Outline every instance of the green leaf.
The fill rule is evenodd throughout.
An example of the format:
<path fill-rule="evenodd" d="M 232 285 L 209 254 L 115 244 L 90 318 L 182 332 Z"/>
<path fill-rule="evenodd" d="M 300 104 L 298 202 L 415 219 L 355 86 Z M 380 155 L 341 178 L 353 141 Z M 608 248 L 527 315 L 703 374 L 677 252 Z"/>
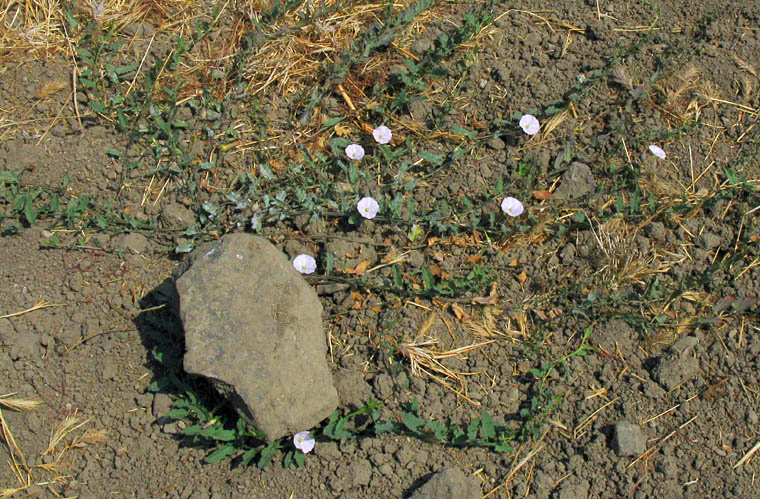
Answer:
<path fill-rule="evenodd" d="M 403 289 L 403 285 L 401 272 L 396 264 L 395 263 L 392 267 L 392 272 L 393 284 L 395 288 L 400 290 Z"/>
<path fill-rule="evenodd" d="M 374 426 L 374 432 L 378 435 L 384 433 L 395 432 L 395 424 L 391 421 L 383 421 L 381 422 L 377 422 Z"/>
<path fill-rule="evenodd" d="M 464 445 L 467 441 L 467 434 L 458 427 L 454 427 L 452 431 L 452 435 L 451 442 L 454 445 Z"/>
<path fill-rule="evenodd" d="M 261 450 L 260 457 L 257 465 L 259 469 L 264 469 L 271 461 L 279 449 L 280 445 L 280 441 L 273 441 Z"/>
<path fill-rule="evenodd" d="M 428 290 L 432 289 L 434 285 L 434 279 L 432 273 L 428 267 L 425 267 L 422 272 L 422 277 L 425 284 L 425 289 Z"/>
<path fill-rule="evenodd" d="M 262 176 L 268 180 L 273 180 L 276 178 L 269 167 L 263 164 L 259 164 L 259 170 Z"/>
<path fill-rule="evenodd" d="M 264 446 L 257 446 L 246 451 L 242 456 L 242 465 L 247 466 L 252 461 L 261 450 Z"/>
<path fill-rule="evenodd" d="M 348 422 L 350 416 L 339 417 L 340 412 L 336 409 L 331 415 L 328 423 L 323 430 L 323 435 L 327 436 L 333 439 L 338 440 L 345 438 L 351 437 L 352 435 L 349 431 L 345 429 L 345 426 Z"/>
<path fill-rule="evenodd" d="M 451 128 L 451 132 L 455 134 L 465 136 L 471 139 L 475 139 L 477 135 L 476 132 L 469 130 L 456 126 L 455 126 Z"/>
<path fill-rule="evenodd" d="M 192 436 L 199 435 L 203 429 L 201 425 L 200 424 L 196 424 L 194 425 L 188 426 L 184 428 L 183 433 L 184 435 L 188 436 Z"/>
<path fill-rule="evenodd" d="M 104 114 L 108 114 L 108 110 L 106 106 L 99 102 L 95 101 L 90 101 L 89 100 L 88 105 L 91 109 L 97 113 Z"/>
<path fill-rule="evenodd" d="M 426 151 L 420 151 L 419 156 L 423 159 L 429 162 L 435 166 L 439 166 L 442 164 L 443 156 L 441 155 L 434 154 L 430 152 Z"/>
<path fill-rule="evenodd" d="M 228 443 L 218 449 L 209 455 L 205 457 L 204 461 L 208 464 L 214 463 L 231 456 L 235 453 L 236 449 L 234 445 L 230 443 Z"/>
<path fill-rule="evenodd" d="M 176 419 L 178 419 L 186 417 L 189 413 L 189 411 L 185 409 L 181 408 L 177 408 L 169 411 L 166 415 L 167 418 Z"/>
<path fill-rule="evenodd" d="M 640 191 L 637 189 L 631 193 L 631 202 L 630 211 L 631 215 L 633 215 L 640 211 L 641 197 Z"/>
<path fill-rule="evenodd" d="M 735 186 L 741 183 L 734 169 L 730 167 L 726 166 L 725 165 L 724 170 L 725 174 L 729 181 L 733 186 Z"/>
<path fill-rule="evenodd" d="M 294 459 L 296 466 L 300 468 L 304 466 L 304 458 L 305 456 L 302 451 L 299 450 L 294 453 Z"/>
<path fill-rule="evenodd" d="M 322 124 L 321 129 L 322 130 L 333 127 L 334 126 L 338 123 L 346 119 L 346 118 L 342 116 L 338 116 L 338 117 L 331 118 L 327 120 Z"/>
<path fill-rule="evenodd" d="M 33 198 L 31 195 L 27 195 L 24 205 L 23 213 L 26 220 L 31 226 L 36 221 L 37 213 L 33 208 Z"/>
<path fill-rule="evenodd" d="M 427 422 L 426 427 L 431 430 L 432 430 L 436 439 L 444 443 L 448 441 L 448 433 L 447 429 L 444 425 L 439 422 L 434 420 Z"/>
<path fill-rule="evenodd" d="M 176 246 L 174 250 L 176 254 L 184 253 L 188 253 L 192 251 L 194 247 L 193 243 L 190 241 L 186 241 Z"/>
<path fill-rule="evenodd" d="M 224 429 L 220 427 L 212 426 L 204 431 L 202 435 L 209 438 L 219 441 L 233 441 L 236 437 L 236 433 L 234 430 Z"/>
<path fill-rule="evenodd" d="M 481 427 L 480 429 L 482 438 L 488 440 L 493 439 L 496 435 L 494 422 L 490 417 L 486 410 L 481 411 Z"/>
<path fill-rule="evenodd" d="M 407 429 L 413 433 L 418 434 L 418 435 L 422 433 L 420 427 L 425 425 L 425 420 L 410 412 L 403 411 L 401 415 L 402 422 Z"/>
<path fill-rule="evenodd" d="M 481 421 L 479 417 L 475 417 L 470 423 L 467 428 L 466 434 L 467 436 L 467 441 L 474 442 L 477 438 L 477 431 Z"/>
<path fill-rule="evenodd" d="M 506 442 L 502 442 L 504 443 L 500 443 L 493 446 L 493 449 L 498 452 L 504 453 L 508 453 L 512 451 L 513 450 L 512 446 L 508 443 Z"/>
<path fill-rule="evenodd" d="M 122 75 L 129 72 L 136 70 L 138 68 L 138 64 L 136 63 L 132 63 L 119 67 L 115 69 L 115 73 L 121 76 Z"/>

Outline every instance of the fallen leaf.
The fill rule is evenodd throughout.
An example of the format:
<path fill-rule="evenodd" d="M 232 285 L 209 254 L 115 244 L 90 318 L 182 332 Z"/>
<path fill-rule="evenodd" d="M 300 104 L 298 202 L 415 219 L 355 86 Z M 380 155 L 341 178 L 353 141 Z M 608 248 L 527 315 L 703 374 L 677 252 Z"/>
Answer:
<path fill-rule="evenodd" d="M 373 127 L 368 124 L 362 121 L 361 126 L 364 132 L 368 134 L 372 134 L 374 130 Z"/>
<path fill-rule="evenodd" d="M 425 320 L 420 327 L 418 331 L 418 336 L 426 336 L 429 330 L 433 327 L 437 321 L 438 316 L 436 312 L 432 311 L 431 310 Z"/>
<path fill-rule="evenodd" d="M 474 119 L 472 122 L 472 126 L 477 130 L 483 132 L 488 130 L 488 125 L 481 121 Z"/>
<path fill-rule="evenodd" d="M 432 246 L 441 240 L 437 237 L 431 237 L 427 239 L 427 243 L 428 247 Z"/>
<path fill-rule="evenodd" d="M 381 264 L 386 264 L 392 261 L 396 258 L 396 249 L 391 247 L 391 251 L 383 257 L 380 261 Z"/>
<path fill-rule="evenodd" d="M 336 134 L 340 137 L 345 137 L 351 134 L 352 128 L 348 126 L 338 124 L 334 126 L 334 130 Z"/>
<path fill-rule="evenodd" d="M 513 259 L 515 260 L 510 261 L 508 265 L 511 267 L 515 267 L 519 265 L 519 263 L 518 259 Z"/>
<path fill-rule="evenodd" d="M 456 303 L 452 303 L 451 306 L 452 310 L 456 316 L 457 320 L 461 321 L 468 318 L 468 314 L 466 314 L 464 310 Z"/>
<path fill-rule="evenodd" d="M 469 257 L 468 257 L 466 261 L 467 263 L 476 264 L 480 264 L 482 261 L 482 255 L 473 255 Z"/>
<path fill-rule="evenodd" d="M 499 302 L 499 297 L 497 291 L 498 286 L 497 282 L 493 282 L 491 286 L 491 290 L 488 297 L 477 297 L 472 299 L 472 302 L 475 303 L 485 305 L 495 305 Z"/>
<path fill-rule="evenodd" d="M 346 273 L 358 275 L 362 275 L 366 270 L 369 266 L 371 262 L 370 260 L 364 260 L 358 264 L 354 269 L 350 269 L 346 270 Z"/>
<path fill-rule="evenodd" d="M 519 274 L 518 274 L 517 278 L 520 283 L 520 284 L 524 284 L 527 279 L 527 275 L 525 271 L 524 271 Z"/>
<path fill-rule="evenodd" d="M 552 195 L 548 190 L 534 190 L 533 192 L 533 196 L 535 199 L 542 200 L 546 200 L 551 199 Z"/>
<path fill-rule="evenodd" d="M 444 311 L 447 310 L 450 305 L 450 303 L 449 302 L 445 302 L 441 300 L 437 297 L 433 297 L 433 304 Z"/>

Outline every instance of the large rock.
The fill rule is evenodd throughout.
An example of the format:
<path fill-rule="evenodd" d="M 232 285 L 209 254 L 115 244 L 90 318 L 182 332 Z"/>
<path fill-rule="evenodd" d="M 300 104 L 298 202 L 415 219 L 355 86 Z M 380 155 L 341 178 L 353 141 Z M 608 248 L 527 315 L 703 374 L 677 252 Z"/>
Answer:
<path fill-rule="evenodd" d="M 232 401 L 240 414 L 270 439 L 275 439 L 314 427 L 336 409 L 338 398 L 326 360 L 326 343 L 321 321 L 322 308 L 316 294 L 293 267 L 284 254 L 263 238 L 238 232 L 196 249 L 177 273 L 176 285 L 179 301 L 179 312 L 185 331 L 187 351 L 183 360 L 186 372 L 203 375 L 213 381 L 218 390 Z"/>

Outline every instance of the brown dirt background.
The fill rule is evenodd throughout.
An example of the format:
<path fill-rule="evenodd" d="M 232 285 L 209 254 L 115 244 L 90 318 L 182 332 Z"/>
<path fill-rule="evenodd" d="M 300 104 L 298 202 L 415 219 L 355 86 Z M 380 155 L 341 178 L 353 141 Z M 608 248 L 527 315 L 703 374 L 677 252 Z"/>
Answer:
<path fill-rule="evenodd" d="M 757 460 L 734 466 L 758 441 L 760 325 L 756 310 L 701 324 L 722 297 L 753 298 L 759 293 L 760 271 L 745 261 L 716 273 L 712 284 L 692 288 L 656 311 L 641 305 L 641 317 L 668 316 L 670 325 L 648 335 L 613 313 L 596 318 L 541 299 L 550 290 L 573 281 L 606 279 L 623 289 L 656 275 L 665 290 L 684 276 L 698 275 L 733 247 L 742 230 L 758 230 L 750 203 L 714 196 L 728 188 L 721 173 L 750 147 L 741 135 L 757 125 L 760 79 L 734 57 L 760 70 L 760 8 L 756 2 L 676 1 L 657 3 L 659 24 L 653 42 L 623 64 L 632 87 L 609 77 L 580 100 L 555 130 L 534 140 L 506 136 L 476 150 L 414 192 L 419 206 L 480 189 L 514 173 L 521 158 L 532 157 L 542 173 L 534 190 L 549 190 L 562 174 L 554 171 L 555 158 L 572 143 L 574 160 L 591 165 L 595 174 L 607 167 L 596 161 L 621 145 L 613 126 L 629 112 L 640 132 L 680 123 L 699 109 L 701 126 L 667 142 L 668 160 L 658 164 L 642 140 L 619 157 L 640 165 L 642 189 L 676 201 L 684 191 L 694 206 L 709 195 L 718 200 L 705 209 L 649 224 L 594 227 L 611 235 L 610 251 L 641 256 L 641 279 L 622 271 L 603 274 L 597 232 L 579 229 L 560 237 L 515 238 L 486 253 L 467 233 L 452 244 L 410 245 L 403 231 L 376 221 L 357 228 L 283 221 L 263 232 L 292 257 L 306 248 L 358 256 L 345 262 L 349 269 L 368 258 L 375 264 L 393 248 L 410 251 L 409 268 L 435 264 L 456 276 L 478 254 L 497 270 L 499 304 L 487 307 L 464 302 L 465 321 L 427 300 L 390 304 L 365 290 L 340 289 L 322 295 L 333 370 L 344 382 L 343 394 L 360 399 L 369 394 L 384 403 L 387 416 L 397 415 L 402 403 L 419 400 L 422 416 L 466 422 L 485 409 L 501 424 L 514 419 L 533 394 L 536 382 L 529 370 L 575 349 L 581 331 L 593 325 L 592 342 L 608 352 L 569 361 L 553 387 L 564 399 L 561 409 L 547 417 L 539 440 L 527 440 L 506 456 L 483 449 L 456 449 L 397 435 L 318 443 L 303 469 L 240 467 L 225 461 L 206 466 L 201 459 L 209 453 L 156 421 L 169 409 L 170 397 L 146 390 L 157 374 L 150 352 L 156 332 L 142 299 L 159 289 L 177 263 L 171 229 L 158 236 L 143 230 L 61 231 L 59 248 L 44 248 L 52 227 L 43 223 L 0 238 L 0 315 L 23 311 L 43 301 L 51 306 L 0 320 L 0 391 L 42 402 L 37 411 L 2 411 L 34 481 L 15 496 L 144 497 L 403 497 L 449 463 L 482 480 L 483 494 L 500 487 L 491 497 L 755 497 Z M 414 104 L 393 130 L 412 137 L 421 130 L 437 96 L 456 94 L 449 121 L 468 128 L 551 103 L 604 64 L 617 46 L 632 43 L 653 20 L 653 10 L 642 2 L 568 1 L 551 8 L 537 2 L 498 2 L 495 21 L 464 49 L 478 48 L 464 77 L 455 65 L 446 68 L 450 76 L 431 83 L 430 99 Z M 121 190 L 117 162 L 104 151 L 123 147 L 123 137 L 106 121 L 91 115 L 80 130 L 66 88 L 41 96 L 41 88 L 71 72 L 71 59 L 37 52 L 23 61 L 3 63 L 0 90 L 0 169 L 20 172 L 23 183 L 54 188 L 69 174 L 68 193 L 110 199 L 114 212 L 165 220 L 187 195 L 176 183 L 157 194 L 164 179 L 146 172 L 154 165 L 143 164 L 129 173 Z M 481 373 L 466 378 L 468 402 L 433 381 L 397 367 L 379 347 L 383 335 L 414 337 L 426 321 L 443 349 L 475 343 L 471 325 L 488 322 L 488 329 L 505 333 L 494 343 L 447 363 L 453 369 Z M 400 47 L 413 53 L 461 18 L 470 6 L 446 4 L 399 40 Z M 697 339 L 688 364 L 697 370 L 668 392 L 658 383 L 657 368 L 681 335 Z M 618 457 L 611 446 L 611 428 L 620 421 L 640 422 L 650 451 L 633 465 L 634 457 Z M 285 129 L 296 112 L 291 98 L 275 83 L 261 93 L 262 112 L 273 129 Z M 67 435 L 57 452 L 83 435 L 63 454 L 42 455 L 54 430 L 69 416 L 88 423 Z M 210 185 L 221 185 L 252 166 L 246 149 L 226 156 L 226 171 L 215 172 Z M 625 111 L 625 95 L 659 71 L 666 72 L 658 87 L 647 87 L 653 98 L 632 111 Z M 202 158 L 214 147 L 202 137 L 203 120 L 188 112 L 190 125 L 182 140 Z M 562 214 L 585 208 L 590 215 L 615 199 L 602 195 L 583 201 L 564 201 Z M 10 466 L 0 466 L 0 486 L 21 487 Z M 754 156 L 741 170 L 745 179 L 760 180 L 760 165 Z M 221 25 L 232 29 L 243 2 L 231 3 Z M 545 320 L 545 335 L 537 342 L 526 341 L 537 317 Z M 547 201 L 533 200 L 525 206 L 541 222 Z M 694 34 L 705 15 L 714 17 L 697 44 Z M 160 31 L 152 47 L 156 54 L 170 46 Z M 682 42 L 688 49 L 677 55 L 661 52 Z M 244 115 L 228 123 L 254 128 Z M 132 40 L 139 54 L 148 36 Z M 292 135 L 277 144 L 286 155 Z M 340 94 L 329 103 L 346 110 Z M 2 462 L 11 461 L 8 447 L 1 448 Z"/>

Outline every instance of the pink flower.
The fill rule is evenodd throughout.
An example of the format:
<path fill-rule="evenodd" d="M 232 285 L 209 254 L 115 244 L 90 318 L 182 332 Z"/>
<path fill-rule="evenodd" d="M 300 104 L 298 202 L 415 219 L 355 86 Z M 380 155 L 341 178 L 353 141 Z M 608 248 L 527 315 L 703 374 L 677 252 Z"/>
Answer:
<path fill-rule="evenodd" d="M 313 449 L 315 445 L 315 439 L 310 436 L 310 431 L 303 431 L 294 435 L 293 443 L 296 449 L 301 450 L 305 454 L 309 453 Z"/>
<path fill-rule="evenodd" d="M 364 150 L 362 146 L 358 144 L 350 144 L 345 148 L 345 152 L 348 157 L 353 160 L 361 160 L 364 156 Z"/>
<path fill-rule="evenodd" d="M 534 135 L 539 131 L 540 125 L 538 120 L 535 116 L 528 114 L 521 116 L 519 124 L 526 134 L 530 135 Z"/>
<path fill-rule="evenodd" d="M 357 209 L 362 217 L 369 219 L 374 218 L 377 214 L 379 210 L 379 205 L 377 201 L 370 197 L 365 197 L 360 200 L 357 204 Z"/>
<path fill-rule="evenodd" d="M 295 269 L 299 272 L 303 274 L 309 274 L 313 273 L 316 269 L 316 263 L 315 259 L 311 256 L 306 254 L 299 254 L 293 261 L 293 265 Z"/>
<path fill-rule="evenodd" d="M 666 159 L 666 154 L 663 149 L 656 145 L 649 145 L 649 150 L 656 156 L 662 159 Z"/>
<path fill-rule="evenodd" d="M 522 203 L 518 200 L 512 197 L 507 197 L 502 201 L 501 206 L 502 210 L 508 215 L 512 217 L 516 217 L 523 213 L 524 207 Z"/>
<path fill-rule="evenodd" d="M 378 127 L 373 130 L 373 136 L 376 141 L 380 144 L 386 144 L 390 142 L 392 138 L 392 134 L 390 129 L 383 125 Z"/>

